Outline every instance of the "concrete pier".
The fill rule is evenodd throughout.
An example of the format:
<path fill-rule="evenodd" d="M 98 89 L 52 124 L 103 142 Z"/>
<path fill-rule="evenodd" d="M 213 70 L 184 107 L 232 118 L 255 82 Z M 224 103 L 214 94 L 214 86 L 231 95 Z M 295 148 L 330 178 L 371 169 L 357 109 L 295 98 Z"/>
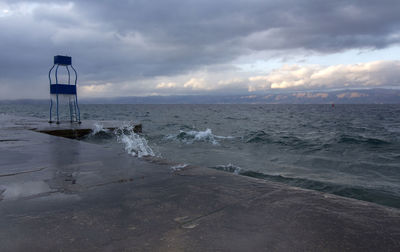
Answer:
<path fill-rule="evenodd" d="M 172 171 L 170 162 L 154 159 L 138 159 L 124 152 L 123 148 L 118 152 L 107 147 L 37 132 L 49 126 L 45 120 L 0 115 L 0 251 L 400 251 L 400 210 L 351 199 L 237 175 L 205 168 L 189 166 L 179 171 Z"/>

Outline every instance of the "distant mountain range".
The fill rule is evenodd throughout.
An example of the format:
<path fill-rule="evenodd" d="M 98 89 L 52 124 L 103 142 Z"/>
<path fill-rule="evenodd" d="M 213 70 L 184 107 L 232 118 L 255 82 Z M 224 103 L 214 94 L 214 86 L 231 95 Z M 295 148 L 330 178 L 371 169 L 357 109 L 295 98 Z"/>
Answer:
<path fill-rule="evenodd" d="M 214 95 L 158 96 L 134 97 L 99 98 L 85 99 L 81 102 L 88 103 L 130 104 L 220 104 L 277 104 L 362 104 L 400 104 L 400 90 L 392 89 L 370 89 L 366 90 L 349 90 L 327 91 L 305 92 L 291 92 L 256 94 L 218 96 Z"/>
<path fill-rule="evenodd" d="M 134 96 L 126 97 L 98 98 L 86 98 L 80 99 L 80 103 L 87 104 L 333 104 L 400 104 L 400 89 L 368 89 L 362 90 L 357 90 L 318 91 L 308 92 L 304 91 L 300 92 L 290 92 L 237 95 L 193 95 L 171 96 L 152 96 L 138 97 Z M 25 99 L 21 100 L 6 100 L 0 101 L 0 104 L 31 104 L 48 103 L 48 100 L 40 100 Z"/>

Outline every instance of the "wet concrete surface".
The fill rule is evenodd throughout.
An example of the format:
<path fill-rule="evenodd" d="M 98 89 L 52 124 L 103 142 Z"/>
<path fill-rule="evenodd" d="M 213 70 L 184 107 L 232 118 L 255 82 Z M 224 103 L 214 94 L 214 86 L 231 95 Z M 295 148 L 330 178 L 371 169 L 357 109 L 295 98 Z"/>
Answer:
<path fill-rule="evenodd" d="M 0 251 L 400 251 L 400 210 L 370 203 L 288 186 L 200 167 L 187 167 L 179 171 L 172 171 L 173 164 L 164 160 L 135 158 L 124 152 L 123 148 L 119 151 L 108 149 L 102 146 L 32 131 L 49 126 L 47 122 L 32 118 L 22 118 L 0 115 Z M 71 127 L 61 123 L 61 127 Z"/>

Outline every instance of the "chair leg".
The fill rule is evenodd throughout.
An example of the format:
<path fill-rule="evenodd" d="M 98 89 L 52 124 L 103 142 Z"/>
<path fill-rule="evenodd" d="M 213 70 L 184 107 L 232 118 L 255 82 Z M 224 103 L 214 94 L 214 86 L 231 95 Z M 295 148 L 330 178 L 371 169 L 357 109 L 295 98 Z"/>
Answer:
<path fill-rule="evenodd" d="M 50 99 L 50 104 L 49 119 L 49 123 L 52 123 L 52 107 L 53 105 L 51 97 Z"/>
<path fill-rule="evenodd" d="M 77 115 L 77 120 L 79 124 L 81 123 L 80 116 L 80 108 L 79 110 L 77 95 L 75 95 L 75 104 L 77 109 L 77 113 L 76 117 Z"/>
<path fill-rule="evenodd" d="M 55 123 L 59 124 L 60 123 L 59 120 L 59 102 L 58 93 L 56 96 L 56 108 L 57 118 L 57 122 Z"/>

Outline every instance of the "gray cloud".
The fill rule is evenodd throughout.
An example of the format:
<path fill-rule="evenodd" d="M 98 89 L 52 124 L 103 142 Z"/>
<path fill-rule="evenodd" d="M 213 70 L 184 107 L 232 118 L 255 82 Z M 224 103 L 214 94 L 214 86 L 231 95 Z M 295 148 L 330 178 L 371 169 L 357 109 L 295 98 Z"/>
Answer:
<path fill-rule="evenodd" d="M 111 8 L 108 1 L 84 1 L 80 7 L 92 9 L 91 16 L 94 20 L 100 20 L 111 25 L 119 32 L 139 31 L 162 43 L 172 43 L 200 47 L 229 43 L 233 46 L 262 50 L 296 48 L 304 48 L 319 51 L 331 51 L 362 47 L 380 48 L 399 42 L 398 38 L 392 38 L 391 35 L 399 30 L 400 21 L 397 11 L 400 7 L 400 2 L 393 0 L 323 1 L 318 0 L 302 1 L 295 0 L 269 1 L 262 0 L 256 1 L 212 1 L 208 0 L 200 1 L 192 0 L 184 1 L 168 0 L 155 3 L 150 1 L 131 1 L 127 3 L 120 2 Z"/>
<path fill-rule="evenodd" d="M 399 0 L 355 0 L 351 1 L 289 0 L 274 1 L 258 0 L 199 0 L 180 1 L 176 0 L 149 1 L 145 0 L 127 1 L 85 0 L 67 2 L 63 1 L 27 1 L 9 0 L 0 2 L 0 7 L 5 6 L 10 9 L 8 14 L 0 14 L 0 82 L 4 90 L 12 90 L 5 85 L 24 87 L 29 83 L 36 86 L 43 85 L 47 80 L 45 75 L 55 54 L 72 54 L 75 65 L 79 66 L 81 84 L 130 83 L 130 85 L 150 91 L 152 87 L 145 87 L 143 83 L 154 77 L 182 75 L 215 65 L 225 65 L 228 69 L 231 62 L 241 56 L 260 51 L 269 51 L 277 55 L 282 55 L 288 50 L 295 52 L 310 51 L 320 53 L 340 52 L 350 49 L 370 48 L 375 49 L 383 48 L 400 43 L 400 19 L 398 15 L 400 4 Z"/>

